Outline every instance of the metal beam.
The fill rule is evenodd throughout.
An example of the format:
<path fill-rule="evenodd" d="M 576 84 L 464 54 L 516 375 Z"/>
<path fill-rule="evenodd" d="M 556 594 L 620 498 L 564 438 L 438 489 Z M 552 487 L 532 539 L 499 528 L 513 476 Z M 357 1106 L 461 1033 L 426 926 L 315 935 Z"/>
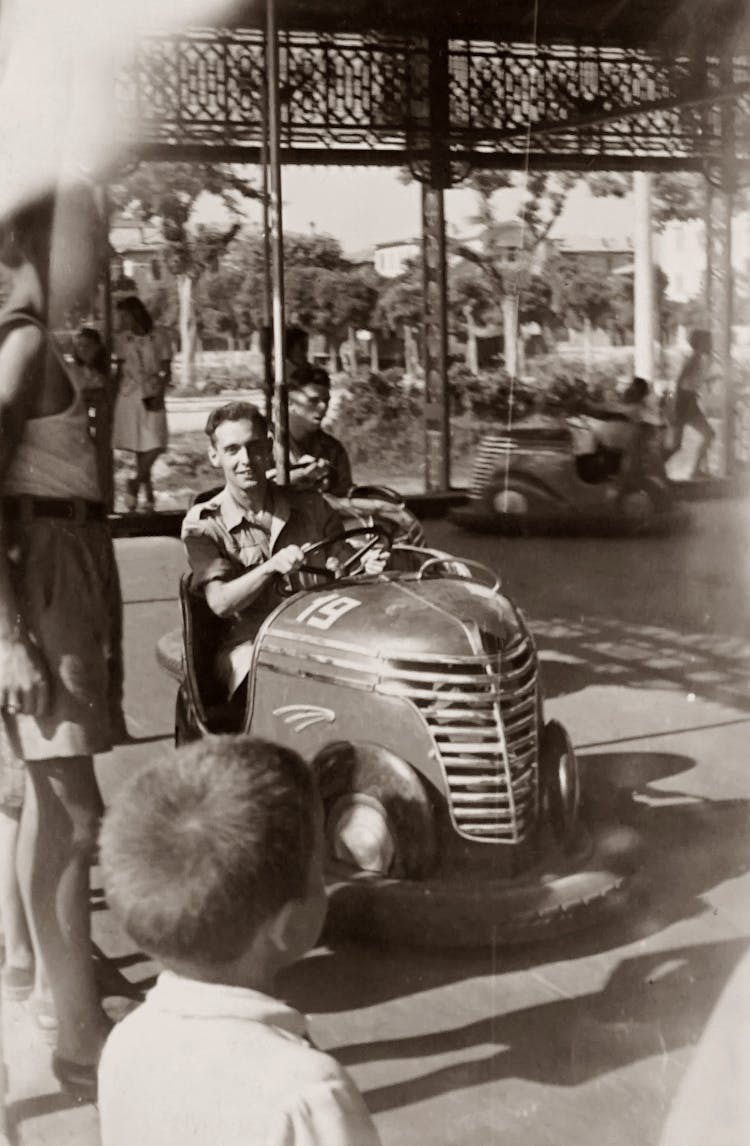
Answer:
<path fill-rule="evenodd" d="M 577 156 L 552 154 L 534 150 L 528 156 L 477 151 L 461 148 L 450 151 L 453 162 L 473 165 L 476 170 L 508 169 L 521 170 L 528 164 L 533 169 L 596 171 L 600 170 L 623 171 L 643 170 L 660 171 L 703 171 L 707 161 L 702 157 L 682 157 L 582 154 Z M 404 148 L 387 148 L 367 151 L 356 148 L 311 148 L 280 148 L 281 163 L 285 166 L 344 167 L 405 167 L 419 155 Z M 163 143 L 148 143 L 138 150 L 143 162 L 208 162 L 259 165 L 262 161 L 262 147 L 235 144 Z M 740 158 L 736 160 L 736 171 L 750 173 L 750 159 Z M 427 162 L 428 156 L 426 152 L 422 157 Z"/>
<path fill-rule="evenodd" d="M 277 0 L 266 0 L 267 19 L 266 36 L 266 64 L 270 173 L 270 213 L 272 268 L 272 307 L 274 382 L 273 405 L 275 482 L 282 486 L 289 483 L 289 433 L 285 346 L 284 255 L 283 246 L 283 208 L 281 174 L 282 162 L 280 148 L 281 120 L 279 71 L 279 48 L 275 6 Z"/>

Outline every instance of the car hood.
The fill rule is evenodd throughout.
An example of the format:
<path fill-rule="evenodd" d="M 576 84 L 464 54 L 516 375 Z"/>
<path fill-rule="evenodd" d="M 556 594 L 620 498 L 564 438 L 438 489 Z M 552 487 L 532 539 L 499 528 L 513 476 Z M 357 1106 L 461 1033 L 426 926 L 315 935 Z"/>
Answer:
<path fill-rule="evenodd" d="M 339 583 L 331 587 L 299 594 L 277 610 L 266 629 L 269 634 L 283 629 L 288 636 L 297 635 L 307 643 L 317 635 L 323 644 L 331 642 L 373 655 L 403 659 L 416 654 L 445 657 L 475 655 L 504 646 L 522 631 L 523 622 L 510 600 L 498 592 L 473 581 L 449 578 L 417 580 L 411 576 L 391 579 L 362 579 Z"/>

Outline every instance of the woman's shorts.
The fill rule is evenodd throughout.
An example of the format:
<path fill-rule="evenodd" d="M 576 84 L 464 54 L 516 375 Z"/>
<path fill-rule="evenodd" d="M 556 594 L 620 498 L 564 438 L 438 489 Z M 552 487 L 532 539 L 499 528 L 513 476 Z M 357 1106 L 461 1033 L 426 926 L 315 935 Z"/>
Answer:
<path fill-rule="evenodd" d="M 113 667 L 117 662 L 117 629 L 113 605 L 117 598 L 117 574 L 108 523 L 99 521 L 80 522 L 40 517 L 28 522 L 15 522 L 9 526 L 10 554 L 16 592 L 23 619 L 47 666 L 51 688 L 49 709 L 42 717 L 4 714 L 8 737 L 22 760 L 29 761 L 93 755 L 111 749 L 110 715 L 116 708 L 117 682 L 113 680 Z"/>

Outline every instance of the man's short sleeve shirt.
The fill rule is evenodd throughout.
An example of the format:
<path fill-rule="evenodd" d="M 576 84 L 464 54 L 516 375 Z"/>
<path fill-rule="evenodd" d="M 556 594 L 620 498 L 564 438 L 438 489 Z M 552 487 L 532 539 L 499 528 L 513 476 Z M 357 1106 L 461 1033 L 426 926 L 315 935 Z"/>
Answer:
<path fill-rule="evenodd" d="M 192 507 L 184 519 L 182 532 L 195 588 L 203 587 L 212 580 L 229 581 L 266 561 L 273 553 L 290 544 L 302 545 L 316 542 L 335 535 L 343 526 L 338 515 L 319 494 L 311 491 L 282 490 L 269 485 L 263 510 L 255 514 L 238 505 L 226 488 L 213 497 Z"/>

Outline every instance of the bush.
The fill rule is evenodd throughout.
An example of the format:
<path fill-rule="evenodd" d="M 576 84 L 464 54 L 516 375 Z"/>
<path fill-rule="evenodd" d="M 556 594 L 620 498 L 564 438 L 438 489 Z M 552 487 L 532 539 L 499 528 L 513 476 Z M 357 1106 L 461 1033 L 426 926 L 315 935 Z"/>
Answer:
<path fill-rule="evenodd" d="M 179 356 L 173 362 L 173 384 L 175 393 L 183 397 L 200 396 L 211 396 L 227 391 L 258 388 L 263 385 L 262 376 L 245 362 L 233 360 L 230 356 L 219 353 L 209 356 L 198 355 L 193 366 L 193 381 L 188 387 L 182 383 L 181 366 Z"/>
<path fill-rule="evenodd" d="M 450 368 L 449 378 L 452 412 L 484 422 L 491 421 L 506 421 L 512 404 L 514 416 L 521 417 L 531 409 L 534 403 L 534 391 L 522 380 L 513 380 L 504 370 L 484 371 L 475 376 L 463 364 L 455 364 Z"/>
<path fill-rule="evenodd" d="M 383 374 L 370 374 L 366 380 L 358 380 L 348 385 L 339 395 L 332 432 L 344 442 L 349 452 L 353 466 L 376 462 L 394 466 L 397 472 L 405 461 L 423 453 L 423 425 L 421 397 L 403 386 L 401 371 L 391 370 Z"/>

